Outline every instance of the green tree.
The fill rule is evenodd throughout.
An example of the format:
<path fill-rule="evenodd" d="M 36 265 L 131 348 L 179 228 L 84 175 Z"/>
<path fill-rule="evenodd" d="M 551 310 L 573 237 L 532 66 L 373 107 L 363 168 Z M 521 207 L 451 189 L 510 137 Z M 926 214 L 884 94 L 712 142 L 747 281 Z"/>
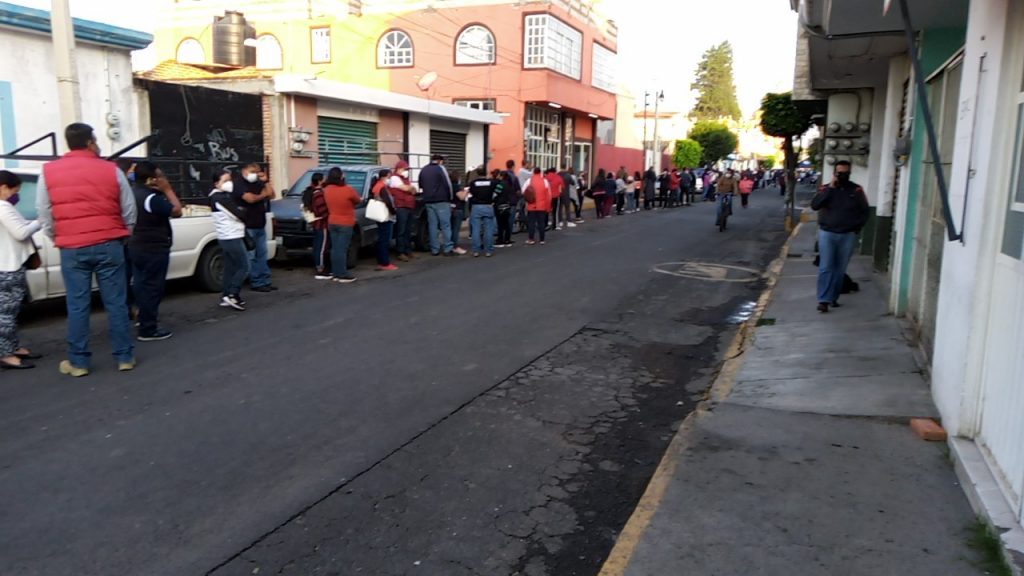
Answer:
<path fill-rule="evenodd" d="M 770 170 L 774 168 L 775 164 L 775 160 L 772 156 L 761 160 L 759 162 L 760 167 L 765 170 Z"/>
<path fill-rule="evenodd" d="M 688 138 L 697 142 L 702 147 L 701 165 L 710 165 L 724 158 L 735 151 L 738 144 L 738 137 L 729 130 L 728 126 L 721 122 L 704 120 L 697 122 L 689 132 Z"/>
<path fill-rule="evenodd" d="M 784 154 L 784 167 L 786 175 L 787 191 L 787 202 L 790 207 L 788 225 L 793 225 L 795 218 L 794 210 L 795 204 L 795 172 L 798 160 L 793 144 L 793 139 L 803 135 L 812 125 L 811 115 L 793 102 L 791 93 L 767 93 L 762 100 L 761 113 L 761 128 L 763 133 L 769 136 L 782 138 L 782 146 Z"/>
<path fill-rule="evenodd" d="M 676 167 L 681 169 L 686 168 L 695 168 L 699 166 L 701 162 L 703 153 L 703 148 L 699 142 L 691 139 L 676 140 L 673 155 L 673 162 Z"/>
<path fill-rule="evenodd" d="M 695 79 L 690 88 L 698 92 L 697 100 L 690 114 L 690 118 L 696 120 L 718 120 L 723 118 L 740 119 L 741 113 L 738 102 L 733 74 L 733 51 L 730 43 L 726 41 L 709 49 L 704 53 L 695 73 Z"/>

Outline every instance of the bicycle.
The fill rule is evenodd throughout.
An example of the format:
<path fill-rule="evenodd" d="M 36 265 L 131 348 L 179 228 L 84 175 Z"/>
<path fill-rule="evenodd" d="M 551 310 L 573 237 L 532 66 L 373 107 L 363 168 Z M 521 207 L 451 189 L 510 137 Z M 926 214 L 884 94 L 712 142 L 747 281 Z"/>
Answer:
<path fill-rule="evenodd" d="M 728 217 L 732 214 L 732 198 L 733 194 L 729 193 L 717 194 L 718 199 L 716 213 L 716 226 L 718 226 L 720 232 L 726 230 Z"/>

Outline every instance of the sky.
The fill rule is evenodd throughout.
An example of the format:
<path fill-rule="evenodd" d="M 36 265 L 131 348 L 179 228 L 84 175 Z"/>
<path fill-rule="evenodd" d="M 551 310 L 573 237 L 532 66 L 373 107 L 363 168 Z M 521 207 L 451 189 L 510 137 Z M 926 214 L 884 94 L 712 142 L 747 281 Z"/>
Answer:
<path fill-rule="evenodd" d="M 757 111 L 764 93 L 791 90 L 793 78 L 797 15 L 790 9 L 789 0 L 599 0 L 602 11 L 617 22 L 619 30 L 618 46 L 620 79 L 637 98 L 641 107 L 644 91 L 664 91 L 663 110 L 688 112 L 694 100 L 689 87 L 702 53 L 708 48 L 728 39 L 734 47 L 734 72 L 740 105 L 746 117 Z M 155 0 L 69 0 L 73 16 L 152 33 L 155 24 Z M 49 10 L 50 0 L 9 0 L 15 3 Z M 146 63 L 145 54 L 135 62 Z"/>

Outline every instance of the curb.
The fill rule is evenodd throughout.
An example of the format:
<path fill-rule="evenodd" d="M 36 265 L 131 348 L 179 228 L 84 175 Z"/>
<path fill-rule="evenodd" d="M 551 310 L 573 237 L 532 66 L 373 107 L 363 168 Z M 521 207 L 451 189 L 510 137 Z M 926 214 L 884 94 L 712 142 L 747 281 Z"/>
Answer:
<path fill-rule="evenodd" d="M 743 361 L 742 357 L 773 294 L 789 252 L 790 242 L 795 238 L 803 223 L 794 228 L 784 243 L 778 256 L 769 265 L 765 275 L 769 281 L 758 300 L 757 305 L 751 317 L 740 326 L 730 344 L 723 364 L 716 375 L 706 396 L 683 421 L 673 438 L 629 519 L 617 537 L 615 545 L 603 564 L 598 576 L 623 576 L 647 528 L 660 506 L 663 497 L 678 467 L 679 460 L 692 443 L 697 419 L 710 416 L 714 404 L 721 402 L 729 395 Z"/>

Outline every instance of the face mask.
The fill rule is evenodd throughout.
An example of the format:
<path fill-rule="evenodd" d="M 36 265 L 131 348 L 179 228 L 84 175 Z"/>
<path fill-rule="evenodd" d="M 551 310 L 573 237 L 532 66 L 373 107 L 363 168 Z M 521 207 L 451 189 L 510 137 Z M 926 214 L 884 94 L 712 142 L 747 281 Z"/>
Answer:
<path fill-rule="evenodd" d="M 8 198 L 8 202 L 13 206 L 13 205 L 17 205 L 20 200 L 20 197 L 18 193 L 14 194 Z"/>
<path fill-rule="evenodd" d="M 850 173 L 846 172 L 842 172 L 844 173 L 836 173 L 837 181 L 840 183 L 848 183 L 850 180 Z"/>
<path fill-rule="evenodd" d="M 220 189 L 224 192 L 228 193 L 232 193 L 233 191 L 233 182 L 229 180 L 221 184 Z"/>
<path fill-rule="evenodd" d="M 250 183 L 255 183 L 258 179 L 258 174 L 256 173 L 250 173 L 245 176 L 246 181 Z"/>

